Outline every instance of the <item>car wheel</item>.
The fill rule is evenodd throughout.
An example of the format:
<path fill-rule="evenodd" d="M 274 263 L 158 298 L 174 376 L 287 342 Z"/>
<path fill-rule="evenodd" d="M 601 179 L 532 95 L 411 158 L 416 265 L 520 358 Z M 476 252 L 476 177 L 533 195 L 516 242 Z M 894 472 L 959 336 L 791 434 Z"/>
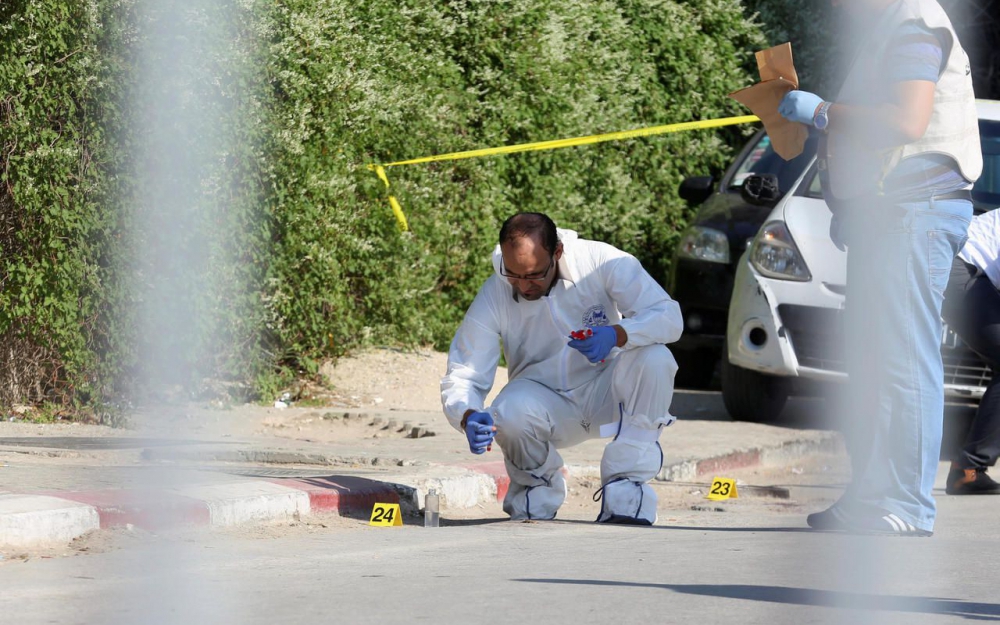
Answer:
<path fill-rule="evenodd" d="M 711 387 L 715 370 L 718 360 L 714 350 L 699 349 L 690 351 L 678 351 L 673 354 L 678 366 L 674 382 L 676 387 L 691 389 L 706 389 Z"/>
<path fill-rule="evenodd" d="M 730 363 L 724 348 L 721 366 L 722 398 L 727 411 L 735 421 L 766 422 L 776 420 L 781 413 L 790 395 L 790 381 L 785 378 L 772 376 L 741 368 Z"/>

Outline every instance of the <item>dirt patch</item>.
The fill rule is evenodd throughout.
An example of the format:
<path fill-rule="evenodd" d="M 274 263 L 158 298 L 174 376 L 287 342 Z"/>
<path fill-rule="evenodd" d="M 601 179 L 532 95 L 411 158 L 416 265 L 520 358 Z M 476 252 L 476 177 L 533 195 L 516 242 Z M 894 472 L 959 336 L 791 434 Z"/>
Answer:
<path fill-rule="evenodd" d="M 446 369 L 448 355 L 430 350 L 370 349 L 325 365 L 320 369 L 328 387 L 323 394 L 301 394 L 302 401 L 291 400 L 276 407 L 271 399 L 267 404 L 222 405 L 217 402 L 185 402 L 138 409 L 130 415 L 130 428 L 122 429 L 74 423 L 37 424 L 21 422 L 0 422 L 0 437 L 52 436 L 133 437 L 138 435 L 163 438 L 224 441 L 276 439 L 321 443 L 383 439 L 422 438 L 442 434 L 449 429 L 441 410 L 439 381 Z M 54 450 L 20 447 L 0 449 L 0 469 L 4 462 L 22 464 L 38 462 L 135 463 L 139 452 Z M 492 399 L 508 378 L 506 369 L 498 368 Z"/>
<path fill-rule="evenodd" d="M 363 439 L 415 438 L 424 438 L 437 435 L 443 431 L 443 419 L 431 419 L 418 414 L 398 418 L 382 413 L 331 411 L 314 410 L 305 412 L 284 411 L 266 417 L 262 422 L 263 429 L 275 437 L 316 442 L 341 442 Z"/>
<path fill-rule="evenodd" d="M 17 420 L 0 419 L 0 437 L 5 437 L 56 436 L 82 436 L 123 437 L 133 435 L 127 430 L 100 425 L 86 424 L 75 422 L 47 423 L 43 424 Z"/>
<path fill-rule="evenodd" d="M 427 349 L 408 351 L 383 348 L 366 350 L 324 365 L 320 369 L 320 374 L 339 396 L 346 398 L 356 406 L 374 406 L 386 410 L 441 411 L 440 382 L 447 369 L 447 354 Z M 507 368 L 498 367 L 490 400 L 507 381 Z"/>

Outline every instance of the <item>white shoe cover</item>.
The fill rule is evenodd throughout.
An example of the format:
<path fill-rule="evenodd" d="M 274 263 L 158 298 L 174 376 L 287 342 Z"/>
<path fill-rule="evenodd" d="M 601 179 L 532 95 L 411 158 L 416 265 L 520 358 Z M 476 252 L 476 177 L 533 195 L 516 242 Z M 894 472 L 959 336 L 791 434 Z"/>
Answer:
<path fill-rule="evenodd" d="M 543 483 L 539 485 L 528 487 L 512 481 L 503 503 L 503 510 L 510 515 L 511 520 L 549 520 L 554 519 L 559 508 L 565 500 L 567 493 L 567 485 L 562 473 L 557 471 L 549 479 L 548 484 Z"/>
<path fill-rule="evenodd" d="M 626 478 L 619 478 L 604 485 L 601 490 L 602 510 L 596 522 L 641 525 L 651 525 L 655 523 L 658 498 L 654 490 L 648 484 L 630 480 Z"/>

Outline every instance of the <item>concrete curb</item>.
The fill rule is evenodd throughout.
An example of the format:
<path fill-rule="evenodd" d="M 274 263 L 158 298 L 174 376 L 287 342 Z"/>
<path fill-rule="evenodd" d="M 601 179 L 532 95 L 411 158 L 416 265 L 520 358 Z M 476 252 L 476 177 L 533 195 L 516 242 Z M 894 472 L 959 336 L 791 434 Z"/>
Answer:
<path fill-rule="evenodd" d="M 502 501 L 511 485 L 502 461 L 456 465 L 433 465 L 433 475 L 386 474 L 378 480 L 349 476 L 335 476 L 308 478 L 278 478 L 228 482 L 144 491 L 120 490 L 0 495 L 0 546 L 17 548 L 48 544 L 66 543 L 90 531 L 131 525 L 151 530 L 198 526 L 219 527 L 297 519 L 320 511 L 367 518 L 375 503 L 399 503 L 404 514 L 421 511 L 428 490 L 437 489 L 444 509 L 474 508 L 491 501 Z M 807 455 L 842 452 L 840 437 L 833 434 L 799 439 L 772 446 L 756 446 L 706 458 L 684 460 L 664 465 L 655 479 L 662 481 L 692 481 L 740 468 L 787 463 Z M 569 475 L 600 479 L 599 466 L 567 466 Z"/>
<path fill-rule="evenodd" d="M 717 475 L 726 471 L 757 466 L 770 466 L 790 462 L 802 457 L 817 454 L 835 454 L 843 452 L 843 443 L 838 435 L 831 433 L 815 438 L 799 439 L 772 446 L 761 446 L 733 451 L 709 458 L 685 460 L 664 465 L 656 477 L 657 481 L 692 481 L 702 477 Z"/>
<path fill-rule="evenodd" d="M 87 532 L 100 527 L 99 517 L 95 508 L 69 500 L 41 495 L 28 495 L 6 494 L 0 496 L 0 544 L 6 543 L 15 546 L 23 546 L 35 544 L 67 542 Z"/>
<path fill-rule="evenodd" d="M 423 509 L 425 495 L 433 488 L 440 496 L 442 509 L 467 509 L 476 507 L 491 501 L 502 501 L 507 492 L 510 483 L 503 462 L 489 462 L 480 464 L 446 465 L 433 466 L 434 476 L 411 475 L 386 476 L 382 479 L 395 486 L 400 496 L 401 506 L 404 512 L 417 512 Z"/>
<path fill-rule="evenodd" d="M 736 450 L 707 458 L 683 460 L 665 464 L 656 477 L 656 481 L 691 481 L 723 474 L 727 471 L 758 466 L 772 466 L 787 463 L 806 456 L 817 454 L 838 454 L 844 452 L 842 440 L 837 434 L 831 433 L 813 437 L 798 439 L 771 446 L 765 445 Z M 423 480 L 413 484 L 414 492 L 407 493 L 406 497 L 411 499 L 418 510 L 423 507 L 423 498 L 428 488 L 434 488 L 443 493 L 444 507 L 463 508 L 473 507 L 488 500 L 484 493 L 495 496 L 497 501 L 502 501 L 511 485 L 503 461 L 461 465 L 475 475 L 456 476 L 446 480 Z M 594 479 L 600 479 L 600 466 L 567 465 L 566 470 L 571 476 Z M 495 486 L 484 490 L 481 483 L 484 477 L 494 482 Z M 457 499 L 448 497 L 447 492 L 460 492 L 466 495 Z M 480 502 L 467 494 L 476 492 L 482 493 Z"/>
<path fill-rule="evenodd" d="M 90 531 L 131 525 L 153 531 L 175 528 L 200 526 L 219 527 L 297 519 L 319 511 L 335 512 L 343 516 L 363 515 L 366 519 L 375 503 L 400 503 L 400 494 L 393 484 L 349 476 L 334 476 L 322 478 L 290 478 L 218 483 L 148 491 L 120 490 L 0 495 L 0 546 L 18 548 L 66 543 Z"/>

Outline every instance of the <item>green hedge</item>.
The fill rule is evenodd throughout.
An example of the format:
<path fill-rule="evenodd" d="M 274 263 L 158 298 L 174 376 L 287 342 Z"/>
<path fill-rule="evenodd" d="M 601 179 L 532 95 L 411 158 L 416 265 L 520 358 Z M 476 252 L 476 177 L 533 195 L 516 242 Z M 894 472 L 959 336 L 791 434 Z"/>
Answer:
<path fill-rule="evenodd" d="M 133 46 L 129 125 L 132 196 L 126 207 L 134 223 L 130 231 L 133 290 L 136 297 L 137 360 L 125 381 L 146 391 L 174 393 L 178 387 L 195 393 L 252 395 L 254 378 L 271 371 L 275 363 L 275 335 L 269 331 L 266 278 L 274 259 L 272 206 L 275 151 L 271 146 L 274 130 L 272 76 L 264 70 L 269 61 L 267 43 L 274 33 L 267 2 L 218 0 L 193 3 L 188 0 L 133 0 L 135 20 L 140 26 Z"/>
<path fill-rule="evenodd" d="M 121 315 L 125 293 L 121 285 L 119 188 L 116 173 L 123 156 L 109 135 L 123 120 L 115 104 L 123 88 L 122 29 L 113 22 L 101 27 L 95 2 L 15 1 L 0 6 L 0 266 L 0 405 L 46 401 L 93 403 L 110 394 L 105 384 L 122 366 L 125 346 L 132 339 L 127 318 Z M 116 8 L 110 4 L 105 9 L 110 17 Z"/>
<path fill-rule="evenodd" d="M 638 255 L 654 275 L 663 277 L 673 244 L 690 214 L 675 195 L 682 177 L 723 167 L 731 152 L 721 133 L 704 132 L 568 150 L 391 169 L 389 173 L 413 232 L 399 237 L 381 184 L 364 164 L 466 149 L 571 136 L 743 113 L 725 94 L 748 83 L 746 63 L 763 39 L 735 1 L 582 0 L 481 2 L 379 1 L 286 2 L 278 14 L 280 39 L 272 46 L 281 120 L 276 213 L 281 233 L 274 274 L 276 316 L 283 321 L 280 344 L 312 358 L 335 353 L 364 341 L 403 341 L 444 347 L 491 265 L 488 256 L 503 217 L 523 208 L 548 212 L 558 224 L 613 243 Z"/>
<path fill-rule="evenodd" d="M 562 225 L 636 253 L 656 277 L 664 277 L 673 245 L 691 213 L 675 196 L 682 177 L 722 169 L 746 130 L 692 133 L 568 150 L 391 169 L 389 174 L 413 230 L 399 234 L 382 186 L 366 164 L 429 154 L 743 113 L 725 94 L 749 83 L 752 55 L 765 41 L 737 0 L 343 0 L 223 1 L 180 14 L 200 34 L 183 54 L 156 45 L 153 28 L 176 4 L 163 0 L 140 12 L 134 0 L 33 0 L 0 8 L 0 46 L 15 53 L 0 57 L 0 225 L 0 345 L 16 346 L 17 359 L 0 354 L 0 403 L 56 401 L 93 402 L 132 392 L 159 367 L 155 354 L 174 353 L 170 381 L 197 392 L 207 378 L 247 384 L 247 390 L 270 395 L 290 373 L 314 371 L 317 362 L 366 343 L 445 345 L 490 267 L 488 255 L 503 217 L 523 208 L 548 212 Z M 211 103 L 198 126 L 159 137 L 144 105 L 192 88 Z M 156 140 L 190 150 L 191 179 L 145 177 Z M 199 253 L 211 270 L 178 287 L 171 274 L 171 259 Z M 173 71 L 148 81 L 157 58 L 182 64 L 185 58 L 208 60 L 196 74 Z M 156 332 L 160 323 L 190 331 Z"/>

